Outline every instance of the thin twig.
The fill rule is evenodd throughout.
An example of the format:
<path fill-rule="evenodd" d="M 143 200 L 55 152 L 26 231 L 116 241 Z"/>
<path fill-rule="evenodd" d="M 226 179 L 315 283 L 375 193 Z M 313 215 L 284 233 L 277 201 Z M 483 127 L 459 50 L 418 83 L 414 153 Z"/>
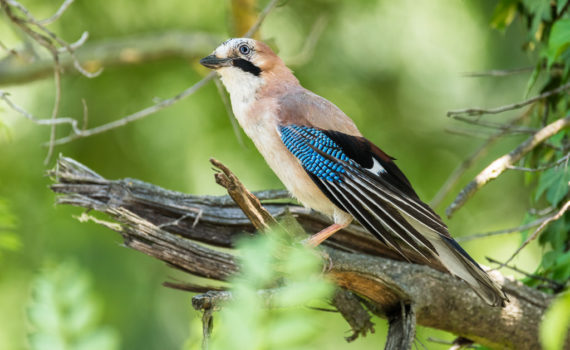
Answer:
<path fill-rule="evenodd" d="M 544 99 L 562 92 L 566 90 L 570 89 L 570 83 L 568 83 L 550 91 L 545 92 L 539 95 L 523 101 L 512 104 L 506 105 L 499 107 L 490 109 L 474 108 L 455 110 L 447 112 L 447 116 L 450 117 L 461 115 L 476 116 L 486 114 L 497 114 L 512 110 L 518 109 L 533 103 L 540 100 Z"/>
<path fill-rule="evenodd" d="M 239 125 L 238 125 L 229 100 L 226 94 L 226 92 L 219 78 L 215 76 L 214 81 L 219 95 L 225 108 L 232 127 L 234 133 L 240 145 L 245 148 L 245 144 L 242 137 L 241 131 Z"/>
<path fill-rule="evenodd" d="M 298 66 L 303 65 L 310 60 L 311 57 L 313 56 L 316 45 L 326 26 L 327 22 L 327 15 L 322 15 L 317 18 L 305 40 L 304 44 L 300 51 L 295 55 L 284 59 L 287 65 L 294 66 Z"/>
<path fill-rule="evenodd" d="M 507 131 L 510 133 L 514 133 L 531 134 L 536 133 L 537 129 L 520 126 L 515 126 L 510 122 L 506 124 L 491 122 L 485 120 L 469 118 L 462 116 L 453 116 L 453 119 L 464 122 L 470 124 L 484 127 L 494 129 L 502 130 Z"/>
<path fill-rule="evenodd" d="M 260 13 L 256 21 L 252 27 L 248 30 L 244 36 L 244 37 L 248 38 L 253 36 L 256 33 L 267 16 L 277 5 L 279 1 L 280 0 L 271 0 L 267 5 Z"/>
<path fill-rule="evenodd" d="M 493 231 L 461 237 L 456 237 L 456 241 L 460 242 L 464 242 L 482 238 L 493 236 L 518 232 L 524 231 L 531 228 L 538 226 L 544 222 L 548 218 L 540 218 L 524 225 L 519 226 L 511 228 Z"/>
<path fill-rule="evenodd" d="M 83 130 L 87 129 L 88 121 L 88 107 L 85 99 L 83 97 L 81 100 L 83 108 L 83 121 L 82 130 Z"/>
<path fill-rule="evenodd" d="M 76 120 L 72 118 L 40 119 L 36 117 L 13 102 L 8 98 L 9 94 L 7 92 L 0 90 L 0 97 L 9 107 L 23 116 L 27 119 L 33 122 L 38 125 L 52 125 L 69 124 L 76 133 L 81 133 L 81 131 L 78 127 Z"/>
<path fill-rule="evenodd" d="M 530 273 L 520 269 L 515 266 L 507 265 L 505 262 L 504 267 L 505 267 L 521 274 L 529 278 L 545 282 L 551 286 L 549 287 L 555 290 L 560 290 L 565 287 L 564 286 L 564 285 L 554 280 L 538 275 Z M 492 263 L 502 265 L 503 263 L 489 257 L 486 257 L 487 260 Z"/>
<path fill-rule="evenodd" d="M 80 39 L 72 45 L 73 47 L 46 28 L 43 23 L 51 23 L 61 16 L 73 1 L 66 0 L 55 14 L 47 20 L 43 21 L 37 21 L 25 7 L 15 0 L 9 0 L 6 2 L 2 2 L 2 6 L 10 20 L 38 43 L 51 53 L 53 61 L 53 66 L 55 90 L 55 95 L 54 104 L 51 117 L 50 140 L 48 146 L 48 151 L 44 162 L 47 166 L 52 155 L 55 144 L 57 120 L 61 101 L 61 77 L 60 52 L 54 42 L 65 48 L 72 58 L 77 70 L 88 77 L 95 77 L 98 73 L 91 73 L 84 71 L 75 57 L 74 50 L 85 42 L 87 38 L 87 33 L 84 33 Z M 17 8 L 25 15 L 25 19 L 16 16 L 11 10 L 10 6 Z M 44 34 L 39 33 L 28 26 L 28 24 L 34 25 L 40 29 Z M 2 97 L 6 102 L 6 95 L 2 93 Z"/>
<path fill-rule="evenodd" d="M 502 156 L 495 160 L 482 171 L 466 186 L 462 190 L 446 210 L 446 216 L 451 217 L 455 211 L 462 207 L 468 199 L 472 197 L 477 191 L 490 181 L 496 178 L 506 170 L 509 165 L 515 164 L 526 154 L 543 142 L 560 131 L 570 126 L 570 115 L 566 117 L 555 121 L 538 131 L 522 143 L 515 149 L 509 153 Z"/>
<path fill-rule="evenodd" d="M 46 19 L 37 21 L 39 24 L 44 25 L 48 25 L 58 20 L 74 1 L 75 0 L 65 0 L 55 14 L 50 17 Z"/>
<path fill-rule="evenodd" d="M 538 236 L 538 234 L 544 230 L 550 222 L 558 220 L 567 211 L 570 206 L 570 200 L 564 204 L 558 212 L 552 215 L 542 222 L 541 224 L 523 243 L 511 256 L 506 262 L 500 265 L 496 269 L 504 267 L 514 259 L 522 250 L 524 248 L 533 240 Z"/>
<path fill-rule="evenodd" d="M 166 281 L 162 283 L 162 285 L 169 288 L 185 291 L 195 293 L 206 293 L 210 291 L 223 291 L 227 289 L 219 287 L 214 287 L 210 285 L 200 285 L 184 282 L 176 282 Z"/>
<path fill-rule="evenodd" d="M 492 135 L 478 148 L 459 165 L 449 176 L 431 201 L 429 206 L 435 207 L 439 206 L 445 197 L 457 183 L 461 177 L 480 157 L 484 155 L 491 146 L 502 137 L 507 134 L 510 129 L 506 128 Z M 513 126 L 530 114 L 531 108 L 525 111 L 525 112 L 514 118 L 506 126 Z"/>
<path fill-rule="evenodd" d="M 535 208 L 531 208 L 528 210 L 529 214 L 534 215 L 543 216 L 548 214 L 552 212 L 556 209 L 558 209 L 553 206 L 548 206 L 548 207 L 540 209 Z"/>
<path fill-rule="evenodd" d="M 203 311 L 202 320 L 203 333 L 202 338 L 202 350 L 208 350 L 209 348 L 209 342 L 212 331 L 213 325 L 213 309 L 210 308 Z"/>
<path fill-rule="evenodd" d="M 570 154 L 568 154 L 554 162 L 549 163 L 544 165 L 537 168 L 532 168 L 513 166 L 512 165 L 507 167 L 510 170 L 514 170 L 530 172 L 536 172 L 543 171 L 561 164 L 569 159 L 570 155 Z"/>
<path fill-rule="evenodd" d="M 531 72 L 536 68 L 533 66 L 528 67 L 524 67 L 511 69 L 499 70 L 492 70 L 480 72 L 467 72 L 462 75 L 468 77 L 501 77 L 513 75 L 526 72 Z"/>
<path fill-rule="evenodd" d="M 54 45 L 54 42 L 58 44 L 68 52 L 77 71 L 89 78 L 93 78 L 99 75 L 102 71 L 102 69 L 92 73 L 85 70 L 79 62 L 75 54 L 75 49 L 87 40 L 88 33 L 84 32 L 78 41 L 72 46 L 48 29 L 33 16 L 30 11 L 18 2 L 14 0 L 8 0 L 7 3 L 19 9 L 26 17 L 26 19 L 19 18 L 12 13 L 9 6 L 5 6 L 5 10 L 9 18 L 18 26 L 38 43 L 49 51 L 54 55 L 57 55 L 62 52 Z M 34 25 L 41 30 L 44 34 L 39 33 L 28 26 L 28 24 Z"/>
<path fill-rule="evenodd" d="M 459 128 L 445 127 L 444 130 L 447 133 L 454 135 L 465 136 L 475 138 L 483 139 L 487 140 L 490 136 L 489 133 L 482 130 L 476 129 L 467 129 Z"/>
<path fill-rule="evenodd" d="M 55 95 L 54 104 L 51 118 L 52 122 L 51 126 L 50 137 L 48 152 L 44 161 L 44 165 L 50 164 L 48 163 L 53 153 L 54 146 L 54 142 L 56 137 L 56 124 L 53 123 L 53 120 L 57 119 L 57 116 L 59 112 L 59 108 L 61 99 L 61 69 L 58 55 L 54 55 L 53 59 L 54 63 L 54 73 Z"/>
<path fill-rule="evenodd" d="M 76 41 L 69 44 L 68 43 L 70 49 L 75 50 L 79 48 L 84 45 L 89 37 L 89 36 L 88 32 L 83 32 L 79 39 Z M 59 48 L 58 51 L 59 54 L 67 52 L 67 48 Z"/>
<path fill-rule="evenodd" d="M 60 145 L 65 144 L 77 139 L 91 136 L 120 127 L 147 116 L 155 113 L 191 95 L 198 90 L 215 77 L 216 72 L 210 72 L 207 76 L 193 85 L 172 98 L 164 100 L 159 103 L 112 122 L 90 129 L 72 133 L 71 135 L 55 140 L 54 145 Z M 263 10 L 259 15 L 256 22 L 245 35 L 245 37 L 251 37 L 259 28 L 266 17 L 277 4 L 279 0 L 272 0 Z"/>
<path fill-rule="evenodd" d="M 134 113 L 122 118 L 94 128 L 85 130 L 75 130 L 71 135 L 55 140 L 54 145 L 60 145 L 68 143 L 76 139 L 87 137 L 102 133 L 128 124 L 132 122 L 157 112 L 191 95 L 201 88 L 215 76 L 216 72 L 211 72 L 206 77 L 177 95 L 169 99 L 164 100 L 159 103 Z"/>

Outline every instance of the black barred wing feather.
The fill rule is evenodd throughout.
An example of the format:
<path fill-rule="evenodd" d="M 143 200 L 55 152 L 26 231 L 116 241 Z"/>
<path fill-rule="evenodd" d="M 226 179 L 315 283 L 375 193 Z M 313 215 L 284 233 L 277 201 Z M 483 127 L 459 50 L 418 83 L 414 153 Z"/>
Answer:
<path fill-rule="evenodd" d="M 289 125 L 280 127 L 282 140 L 293 155 L 299 159 L 304 168 L 313 180 L 334 204 L 351 214 L 370 232 L 383 242 L 397 251 L 407 259 L 400 246 L 405 244 L 426 258 L 435 253 L 435 249 L 429 241 L 415 230 L 396 207 L 390 203 L 395 201 L 421 217 L 426 216 L 430 221 L 437 222 L 422 206 L 414 206 L 413 201 L 417 196 L 402 173 L 389 174 L 385 182 L 382 178 L 382 174 L 388 171 L 369 151 L 365 158 L 360 145 L 355 142 L 348 143 L 348 138 L 355 137 L 335 132 L 329 132 L 304 126 Z M 342 148 L 334 139 L 344 140 L 349 147 Z M 401 198 L 396 194 L 400 192 L 405 193 L 408 200 Z M 391 183 L 382 184 L 390 179 Z M 426 255 L 426 250 L 432 253 Z"/>
<path fill-rule="evenodd" d="M 389 156 L 363 137 L 357 137 L 334 131 L 305 126 L 287 125 L 279 127 L 282 140 L 286 147 L 300 162 L 305 170 L 321 190 L 335 205 L 349 213 L 372 234 L 406 258 L 402 246 L 412 249 L 427 260 L 437 259 L 453 274 L 464 280 L 484 299 L 492 305 L 500 305 L 507 299 L 501 289 L 457 243 L 450 236 L 446 226 L 438 215 L 426 204 L 421 201 L 402 172 L 398 168 Z"/>

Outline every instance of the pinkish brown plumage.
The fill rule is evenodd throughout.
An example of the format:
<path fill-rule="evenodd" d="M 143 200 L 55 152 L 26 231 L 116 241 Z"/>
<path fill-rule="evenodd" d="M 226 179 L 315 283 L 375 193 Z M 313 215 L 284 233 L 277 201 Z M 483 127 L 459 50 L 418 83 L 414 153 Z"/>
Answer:
<path fill-rule="evenodd" d="M 491 305 L 504 305 L 507 298 L 504 292 L 450 236 L 446 226 L 435 212 L 421 201 L 404 175 L 389 157 L 376 146 L 363 137 L 352 120 L 331 102 L 305 89 L 277 55 L 264 43 L 252 39 L 241 38 L 225 41 L 209 56 L 201 60 L 202 64 L 217 71 L 230 95 L 233 111 L 243 129 L 252 140 L 269 165 L 291 193 L 304 205 L 332 217 L 335 223 L 310 238 L 308 244 L 315 245 L 349 224 L 355 218 L 372 234 L 406 258 L 402 246 L 412 249 L 428 260 L 437 259 L 453 274 L 468 283 L 479 296 Z"/>

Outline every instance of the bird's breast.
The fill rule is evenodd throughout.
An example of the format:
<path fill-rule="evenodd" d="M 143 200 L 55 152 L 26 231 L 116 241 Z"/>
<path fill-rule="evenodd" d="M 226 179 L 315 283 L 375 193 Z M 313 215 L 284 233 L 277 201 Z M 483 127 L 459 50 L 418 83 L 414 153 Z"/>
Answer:
<path fill-rule="evenodd" d="M 327 215 L 335 217 L 335 221 L 350 221 L 350 218 L 343 216 L 343 212 L 328 199 L 310 178 L 298 160 L 287 149 L 281 139 L 278 127 L 277 109 L 272 101 L 261 105 L 253 105 L 243 114 L 235 114 L 245 132 L 252 140 L 270 167 L 291 193 L 295 197 L 305 206 L 314 209 Z"/>

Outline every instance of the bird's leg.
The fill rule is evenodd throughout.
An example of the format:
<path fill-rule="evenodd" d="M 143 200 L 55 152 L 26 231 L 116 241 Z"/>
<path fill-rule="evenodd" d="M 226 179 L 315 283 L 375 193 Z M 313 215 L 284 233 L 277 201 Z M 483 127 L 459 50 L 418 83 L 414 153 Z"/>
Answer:
<path fill-rule="evenodd" d="M 338 231 L 348 226 L 348 224 L 338 224 L 336 223 L 324 229 L 313 235 L 307 239 L 303 243 L 307 246 L 313 248 L 319 245 L 328 238 Z"/>

